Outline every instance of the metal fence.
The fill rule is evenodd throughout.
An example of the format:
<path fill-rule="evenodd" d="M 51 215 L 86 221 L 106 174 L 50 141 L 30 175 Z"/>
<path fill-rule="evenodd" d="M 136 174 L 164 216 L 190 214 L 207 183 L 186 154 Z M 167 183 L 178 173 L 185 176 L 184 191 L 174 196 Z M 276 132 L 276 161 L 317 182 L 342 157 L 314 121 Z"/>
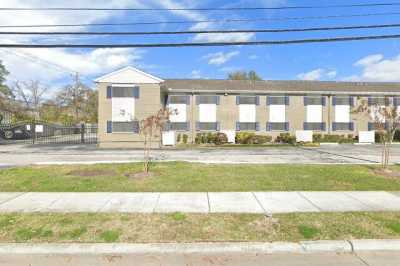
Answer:
<path fill-rule="evenodd" d="M 97 131 L 98 129 L 97 124 L 64 125 L 55 124 L 39 121 L 20 122 L 5 124 L 0 124 L 0 144 L 12 144 L 16 143 L 31 144 L 70 144 L 93 143 L 97 143 Z"/>

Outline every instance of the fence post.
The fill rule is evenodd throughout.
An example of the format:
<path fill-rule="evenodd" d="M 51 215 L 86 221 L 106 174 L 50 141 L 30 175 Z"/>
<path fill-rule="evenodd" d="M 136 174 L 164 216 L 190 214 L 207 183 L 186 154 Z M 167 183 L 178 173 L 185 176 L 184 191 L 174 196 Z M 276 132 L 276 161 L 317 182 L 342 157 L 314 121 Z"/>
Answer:
<path fill-rule="evenodd" d="M 81 143 L 85 143 L 85 124 L 83 123 L 81 123 Z"/>
<path fill-rule="evenodd" d="M 36 125 L 35 120 L 32 120 L 31 125 L 31 134 L 32 144 L 35 144 L 36 134 Z"/>

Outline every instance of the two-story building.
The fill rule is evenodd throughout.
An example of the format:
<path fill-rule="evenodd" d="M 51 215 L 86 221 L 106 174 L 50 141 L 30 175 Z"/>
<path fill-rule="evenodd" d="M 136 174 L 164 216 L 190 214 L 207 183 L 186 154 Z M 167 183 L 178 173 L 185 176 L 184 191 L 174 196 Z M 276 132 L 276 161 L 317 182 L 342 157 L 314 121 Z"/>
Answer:
<path fill-rule="evenodd" d="M 368 104 L 385 104 L 388 100 L 395 105 L 400 104 L 400 83 L 362 82 L 286 81 L 213 80 L 207 79 L 174 79 L 164 80 L 132 67 L 127 67 L 96 79 L 99 92 L 99 120 L 98 141 L 100 147 L 143 147 L 143 137 L 139 133 L 139 121 L 156 113 L 161 107 L 168 107 L 178 112 L 170 118 L 169 130 L 187 134 L 192 142 L 197 132 L 225 132 L 229 134 L 233 132 L 250 131 L 275 137 L 281 133 L 287 132 L 294 135 L 298 130 L 317 132 L 323 134 L 352 134 L 356 136 L 361 131 L 374 131 L 373 124 L 367 116 L 352 112 L 353 107 L 362 100 L 368 100 Z M 153 146 L 159 146 L 159 140 L 154 140 Z"/>

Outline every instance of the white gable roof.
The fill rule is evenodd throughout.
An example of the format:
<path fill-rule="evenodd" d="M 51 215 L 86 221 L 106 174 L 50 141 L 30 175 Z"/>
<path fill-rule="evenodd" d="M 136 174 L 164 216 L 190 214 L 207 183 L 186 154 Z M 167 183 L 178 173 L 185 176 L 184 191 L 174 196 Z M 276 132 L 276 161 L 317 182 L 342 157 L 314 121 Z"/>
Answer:
<path fill-rule="evenodd" d="M 100 83 L 114 83 L 131 84 L 129 83 L 136 84 L 156 84 L 164 82 L 164 80 L 144 72 L 138 69 L 131 66 L 128 66 L 123 68 L 95 79 L 95 82 Z"/>

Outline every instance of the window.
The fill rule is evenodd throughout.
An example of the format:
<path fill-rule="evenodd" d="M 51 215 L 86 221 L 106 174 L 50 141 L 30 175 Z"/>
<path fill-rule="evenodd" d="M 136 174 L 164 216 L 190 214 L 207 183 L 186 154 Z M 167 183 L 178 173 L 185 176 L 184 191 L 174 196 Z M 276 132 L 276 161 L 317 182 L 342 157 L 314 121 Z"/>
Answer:
<path fill-rule="evenodd" d="M 199 122 L 217 122 L 216 115 L 216 105 L 214 104 L 199 104 Z"/>
<path fill-rule="evenodd" d="M 256 105 L 250 104 L 243 104 L 239 105 L 239 122 L 244 122 L 255 123 L 256 121 Z"/>
<path fill-rule="evenodd" d="M 311 123 L 318 123 L 322 122 L 322 105 L 308 105 L 307 104 L 306 117 L 307 115 L 306 122 Z"/>
<path fill-rule="evenodd" d="M 286 106 L 284 105 L 270 105 L 269 108 L 269 122 L 275 123 L 276 122 L 286 122 L 285 111 L 286 113 Z"/>
<path fill-rule="evenodd" d="M 107 86 L 107 98 L 111 98 L 111 121 L 107 121 L 107 133 L 117 132 L 126 133 L 137 133 L 139 130 L 139 126 L 137 121 L 135 121 L 135 99 L 139 97 L 139 87 L 135 86 Z"/>
<path fill-rule="evenodd" d="M 187 120 L 187 105 L 185 104 L 169 104 L 169 108 L 172 113 L 170 116 L 170 122 L 186 122 Z"/>
<path fill-rule="evenodd" d="M 115 122 L 126 122 L 133 121 L 135 116 L 134 112 L 135 106 L 135 98 L 129 97 L 113 97 L 112 100 L 112 121 Z"/>

